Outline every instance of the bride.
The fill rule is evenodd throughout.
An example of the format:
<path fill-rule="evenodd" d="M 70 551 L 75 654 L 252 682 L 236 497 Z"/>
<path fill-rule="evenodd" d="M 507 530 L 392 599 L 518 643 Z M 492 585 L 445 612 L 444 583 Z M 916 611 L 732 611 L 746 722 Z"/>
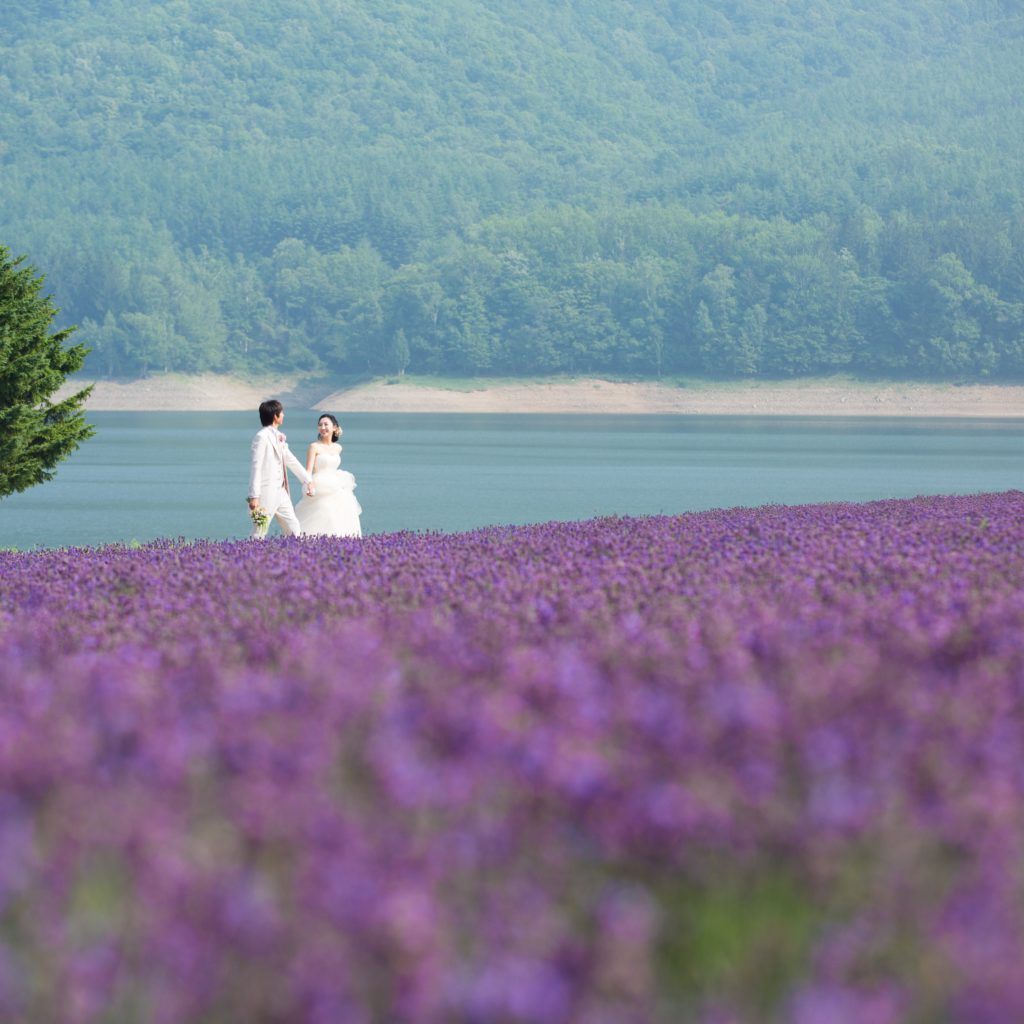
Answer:
<path fill-rule="evenodd" d="M 336 441 L 342 432 L 336 418 L 330 414 L 322 414 L 317 423 L 318 440 L 309 445 L 305 468 L 312 478 L 311 484 L 312 494 L 307 492 L 295 509 L 303 535 L 325 535 L 347 537 L 362 537 L 360 517 L 362 510 L 353 492 L 356 485 L 354 476 L 349 472 L 340 469 L 342 446 Z"/>

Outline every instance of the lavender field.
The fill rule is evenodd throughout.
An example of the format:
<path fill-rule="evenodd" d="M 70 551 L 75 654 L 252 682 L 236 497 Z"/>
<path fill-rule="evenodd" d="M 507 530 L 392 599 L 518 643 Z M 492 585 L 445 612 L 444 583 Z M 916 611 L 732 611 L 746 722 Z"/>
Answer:
<path fill-rule="evenodd" d="M 219 1024 L 429 1022 L 781 1022 L 847 1024 L 1024 1020 L 1024 493 L 758 509 L 367 538 L 187 543 L 0 554 L 0 1017 L 3 1021 Z"/>

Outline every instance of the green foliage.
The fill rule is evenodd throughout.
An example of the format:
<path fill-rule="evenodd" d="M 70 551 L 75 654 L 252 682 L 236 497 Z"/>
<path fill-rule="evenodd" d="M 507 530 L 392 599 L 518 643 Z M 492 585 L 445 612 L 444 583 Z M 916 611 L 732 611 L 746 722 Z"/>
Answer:
<path fill-rule="evenodd" d="M 1024 106 L 1024 14 L 1008 3 L 934 5 L 926 0 L 706 4 L 703 0 L 603 0 L 599 3 L 368 0 L 356 6 L 294 0 L 34 1 L 0 8 L 0 233 L 45 262 L 63 308 L 91 337 L 90 371 L 111 377 L 163 370 L 325 369 L 340 373 L 698 373 L 737 376 L 846 372 L 964 377 L 1019 376 L 1024 370 Z"/>
<path fill-rule="evenodd" d="M 816 931 L 822 927 L 823 911 L 787 871 L 772 865 L 756 873 L 740 871 L 718 864 L 711 879 L 703 886 L 673 878 L 659 887 L 659 902 L 663 915 L 659 963 L 659 987 L 676 1006 L 698 1006 L 712 994 L 747 1002 L 748 1019 L 775 1020 L 782 996 L 806 967 Z"/>
<path fill-rule="evenodd" d="M 85 422 L 82 407 L 88 388 L 60 402 L 50 401 L 67 376 L 81 369 L 87 350 L 83 345 L 65 346 L 74 328 L 49 333 L 57 312 L 50 299 L 40 294 L 44 280 L 30 267 L 21 266 L 23 259 L 12 259 L 9 250 L 0 245 L 0 498 L 52 478 L 56 466 L 94 432 Z"/>

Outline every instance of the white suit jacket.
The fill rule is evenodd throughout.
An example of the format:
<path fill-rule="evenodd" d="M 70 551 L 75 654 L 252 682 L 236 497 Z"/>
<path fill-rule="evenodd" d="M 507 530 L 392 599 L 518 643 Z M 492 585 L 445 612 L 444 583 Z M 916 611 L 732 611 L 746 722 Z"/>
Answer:
<path fill-rule="evenodd" d="M 274 426 L 268 426 L 260 430 L 253 438 L 251 451 L 252 455 L 248 496 L 258 498 L 261 506 L 271 510 L 277 507 L 279 488 L 288 491 L 286 466 L 305 484 L 310 482 L 311 478 L 297 458 L 291 453 L 285 441 L 279 440 L 279 432 Z"/>

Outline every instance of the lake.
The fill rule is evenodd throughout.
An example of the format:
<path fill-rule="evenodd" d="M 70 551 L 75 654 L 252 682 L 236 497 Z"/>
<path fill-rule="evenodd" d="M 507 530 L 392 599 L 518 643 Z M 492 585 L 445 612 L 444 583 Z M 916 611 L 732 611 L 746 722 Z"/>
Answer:
<path fill-rule="evenodd" d="M 411 530 L 461 531 L 480 526 L 581 519 L 605 515 L 669 514 L 716 508 L 1002 491 L 1023 486 L 1024 421 L 988 419 L 910 419 L 785 417 L 408 414 L 361 413 L 343 417 L 344 466 L 356 475 L 365 533 Z M 81 546 L 169 537 L 226 539 L 246 536 L 249 444 L 260 423 L 253 413 L 96 412 L 88 415 L 98 433 L 60 467 L 54 480 L 0 501 L 0 545 L 19 548 Z M 304 462 L 306 445 L 314 438 L 316 413 L 286 413 L 285 429 L 293 452 Z"/>

